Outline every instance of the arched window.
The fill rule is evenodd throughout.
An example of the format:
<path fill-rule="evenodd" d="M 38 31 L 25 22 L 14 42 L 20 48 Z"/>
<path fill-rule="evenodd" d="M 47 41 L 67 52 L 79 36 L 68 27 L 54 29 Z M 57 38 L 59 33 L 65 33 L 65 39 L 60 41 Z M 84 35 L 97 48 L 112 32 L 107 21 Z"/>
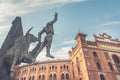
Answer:
<path fill-rule="evenodd" d="M 116 55 L 112 55 L 113 60 L 117 67 L 120 73 L 120 58 Z"/>
<path fill-rule="evenodd" d="M 66 67 L 66 65 L 64 65 L 64 70 Z"/>
<path fill-rule="evenodd" d="M 50 74 L 49 79 L 52 80 L 52 74 Z"/>
<path fill-rule="evenodd" d="M 99 57 L 98 56 L 96 52 L 93 52 L 93 56 L 95 57 Z"/>
<path fill-rule="evenodd" d="M 78 65 L 77 69 L 78 67 L 78 73 L 80 73 L 80 67 Z"/>
<path fill-rule="evenodd" d="M 31 70 L 34 71 L 34 68 Z"/>
<path fill-rule="evenodd" d="M 62 65 L 61 68 L 62 70 Z"/>
<path fill-rule="evenodd" d="M 98 69 L 101 70 L 102 69 L 100 64 L 97 60 L 96 64 Z"/>
<path fill-rule="evenodd" d="M 26 80 L 26 77 L 24 77 L 24 80 Z"/>
<path fill-rule="evenodd" d="M 42 67 L 42 71 L 44 69 L 43 65 Z"/>
<path fill-rule="evenodd" d="M 30 75 L 29 80 L 31 80 L 31 76 Z"/>
<path fill-rule="evenodd" d="M 41 79 L 41 75 L 40 74 L 38 79 Z"/>
<path fill-rule="evenodd" d="M 54 74 L 53 80 L 57 80 L 56 74 Z"/>
<path fill-rule="evenodd" d="M 57 69 L 57 66 L 55 66 L 55 69 Z"/>
<path fill-rule="evenodd" d="M 32 80 L 34 80 L 35 77 L 33 75 Z"/>
<path fill-rule="evenodd" d="M 100 78 L 101 80 L 105 80 L 105 78 L 103 74 L 100 74 Z"/>
<path fill-rule="evenodd" d="M 116 63 L 120 63 L 120 60 L 118 56 L 117 55 L 113 55 L 112 57 L 115 62 Z"/>
<path fill-rule="evenodd" d="M 51 71 L 51 67 L 50 65 L 50 69 Z"/>
<path fill-rule="evenodd" d="M 41 70 L 41 67 L 38 69 Z"/>
<path fill-rule="evenodd" d="M 82 78 L 79 78 L 79 80 L 82 80 Z"/>
<path fill-rule="evenodd" d="M 66 80 L 69 80 L 69 76 L 67 72 L 66 75 Z"/>
<path fill-rule="evenodd" d="M 119 71 L 120 71 L 120 59 L 117 55 L 113 55 L 112 57 L 114 62 L 116 65 Z"/>
<path fill-rule="evenodd" d="M 43 75 L 42 78 L 42 80 L 45 80 L 45 75 Z"/>
<path fill-rule="evenodd" d="M 111 62 L 108 62 L 108 64 L 111 70 L 115 70 L 114 69 L 112 65 Z"/>
<path fill-rule="evenodd" d="M 67 65 L 67 70 L 69 68 Z"/>
<path fill-rule="evenodd" d="M 52 65 L 52 69 L 54 69 L 54 65 Z"/>
<path fill-rule="evenodd" d="M 61 76 L 61 80 L 64 80 L 65 78 L 63 73 Z"/>

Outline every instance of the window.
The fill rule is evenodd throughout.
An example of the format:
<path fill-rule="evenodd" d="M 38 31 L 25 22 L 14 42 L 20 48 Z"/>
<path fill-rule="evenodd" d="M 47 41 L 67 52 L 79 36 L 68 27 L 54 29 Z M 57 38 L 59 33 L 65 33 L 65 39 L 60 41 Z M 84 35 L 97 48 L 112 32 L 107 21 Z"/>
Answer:
<path fill-rule="evenodd" d="M 120 72 L 120 59 L 117 55 L 113 55 L 112 57 L 114 62 L 115 63 L 117 67 L 119 72 Z"/>
<path fill-rule="evenodd" d="M 80 67 L 78 65 L 78 72 L 80 75 Z"/>
<path fill-rule="evenodd" d="M 117 55 L 113 55 L 112 57 L 115 63 L 120 63 L 120 60 L 118 56 Z"/>
<path fill-rule="evenodd" d="M 64 78 L 64 74 L 61 75 L 61 80 L 64 80 L 65 76 Z"/>
<path fill-rule="evenodd" d="M 49 79 L 52 80 L 52 75 L 51 73 Z"/>
<path fill-rule="evenodd" d="M 95 57 L 99 57 L 98 56 L 96 52 L 93 52 L 93 56 Z"/>
<path fill-rule="evenodd" d="M 82 80 L 80 77 L 79 80 Z"/>
<path fill-rule="evenodd" d="M 62 70 L 62 65 L 61 68 Z"/>
<path fill-rule="evenodd" d="M 55 73 L 54 76 L 53 80 L 58 80 L 55 78 L 57 78 Z"/>
<path fill-rule="evenodd" d="M 101 70 L 102 69 L 100 64 L 97 60 L 96 64 L 98 69 Z"/>
<path fill-rule="evenodd" d="M 41 70 L 41 67 L 38 69 Z"/>
<path fill-rule="evenodd" d="M 64 65 L 64 70 L 66 67 L 66 65 Z"/>
<path fill-rule="evenodd" d="M 46 70 L 46 67 L 43 68 Z"/>
<path fill-rule="evenodd" d="M 41 75 L 39 75 L 39 79 L 41 79 Z"/>
<path fill-rule="evenodd" d="M 24 80 L 26 80 L 26 77 L 24 77 Z"/>
<path fill-rule="evenodd" d="M 42 71 L 44 69 L 43 65 L 42 67 Z"/>
<path fill-rule="evenodd" d="M 66 80 L 69 80 L 69 76 L 67 72 L 66 76 Z"/>
<path fill-rule="evenodd" d="M 55 66 L 55 69 L 57 69 L 57 66 Z"/>
<path fill-rule="evenodd" d="M 51 67 L 50 65 L 50 69 L 51 71 Z"/>
<path fill-rule="evenodd" d="M 52 69 L 54 69 L 54 65 L 53 64 Z"/>
<path fill-rule="evenodd" d="M 36 71 L 36 67 L 34 70 Z"/>
<path fill-rule="evenodd" d="M 45 80 L 45 75 L 43 75 L 42 78 L 42 80 Z"/>
<path fill-rule="evenodd" d="M 111 70 L 115 70 L 114 69 L 112 65 L 111 62 L 108 62 L 108 64 Z"/>
<path fill-rule="evenodd" d="M 67 70 L 69 68 L 67 65 Z"/>
<path fill-rule="evenodd" d="M 110 58 L 108 53 L 106 52 L 104 52 L 104 53 L 106 60 L 109 60 Z"/>
<path fill-rule="evenodd" d="M 33 75 L 32 80 L 34 80 L 35 77 Z"/>
<path fill-rule="evenodd" d="M 31 76 L 30 75 L 29 80 L 31 80 Z"/>
<path fill-rule="evenodd" d="M 105 78 L 103 74 L 100 74 L 100 78 L 101 80 L 105 80 Z"/>

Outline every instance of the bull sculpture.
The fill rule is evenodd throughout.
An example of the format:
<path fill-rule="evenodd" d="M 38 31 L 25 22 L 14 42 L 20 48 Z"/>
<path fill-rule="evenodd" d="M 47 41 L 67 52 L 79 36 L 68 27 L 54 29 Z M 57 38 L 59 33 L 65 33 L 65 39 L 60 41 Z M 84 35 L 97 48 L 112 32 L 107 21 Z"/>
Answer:
<path fill-rule="evenodd" d="M 29 55 L 28 51 L 30 44 L 30 43 L 38 41 L 38 38 L 33 35 L 34 34 L 29 34 L 29 33 L 32 29 L 34 27 L 30 28 L 26 34 L 26 35 L 19 37 L 15 42 L 14 46 L 7 52 L 7 56 L 5 56 L 9 58 L 10 56 L 15 58 L 13 58 L 13 62 L 11 67 L 11 71 L 14 71 L 14 68 L 15 64 L 18 64 L 22 62 L 27 63 L 31 63 L 35 61 L 31 56 L 32 55 Z"/>
<path fill-rule="evenodd" d="M 14 71 L 14 68 L 16 64 L 20 64 L 21 62 L 28 63 L 32 63 L 36 60 L 34 59 L 33 59 L 31 55 L 30 55 L 28 51 L 30 44 L 30 43 L 38 41 L 38 38 L 34 36 L 34 35 L 29 33 L 32 29 L 34 27 L 30 28 L 24 36 L 20 36 L 19 38 L 15 40 L 14 46 L 7 51 L 7 54 L 4 59 L 7 59 L 3 61 L 6 61 L 3 63 L 8 63 L 6 64 L 10 65 L 9 69 L 10 67 L 10 71 Z"/>

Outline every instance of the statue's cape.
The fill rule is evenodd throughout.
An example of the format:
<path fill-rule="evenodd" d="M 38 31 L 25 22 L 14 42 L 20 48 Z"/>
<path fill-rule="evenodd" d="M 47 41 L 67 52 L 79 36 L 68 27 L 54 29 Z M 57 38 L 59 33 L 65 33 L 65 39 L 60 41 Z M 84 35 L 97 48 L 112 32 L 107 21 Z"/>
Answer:
<path fill-rule="evenodd" d="M 16 17 L 14 21 L 13 20 L 12 25 L 10 31 L 9 31 L 7 36 L 3 43 L 2 47 L 1 45 L 0 56 L 0 60 L 2 56 L 3 57 L 5 54 L 6 56 L 7 51 L 13 46 L 15 41 L 18 37 L 23 36 L 23 30 L 22 26 L 21 17 Z"/>

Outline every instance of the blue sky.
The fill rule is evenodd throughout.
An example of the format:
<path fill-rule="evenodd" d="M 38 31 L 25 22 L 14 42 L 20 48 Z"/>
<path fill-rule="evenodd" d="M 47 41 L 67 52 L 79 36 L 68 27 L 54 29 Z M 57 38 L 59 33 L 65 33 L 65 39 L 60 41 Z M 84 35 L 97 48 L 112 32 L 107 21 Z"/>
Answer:
<path fill-rule="evenodd" d="M 120 4 L 119 6 L 120 0 L 0 0 L 0 45 L 1 46 L 11 26 L 11 23 L 17 15 L 22 17 L 22 23 L 24 31 L 24 33 L 32 26 L 35 28 L 30 32 L 37 36 L 37 34 L 46 24 L 46 23 L 54 18 L 54 16 L 53 16 L 55 12 L 58 12 L 58 20 L 54 25 L 55 33 L 52 46 L 51 53 L 51 54 L 55 55 L 56 59 L 61 58 L 68 58 L 67 51 L 76 44 L 74 40 L 74 38 L 80 29 L 81 32 L 88 34 L 87 39 L 89 40 L 93 40 L 93 33 L 97 34 L 105 32 L 113 36 L 114 39 L 116 37 L 120 39 L 120 31 L 119 33 L 120 27 Z M 41 54 L 39 56 L 38 60 L 49 59 L 45 57 L 45 50 L 43 50 Z M 35 44 L 32 44 L 30 49 L 32 49 L 33 48 Z"/>

